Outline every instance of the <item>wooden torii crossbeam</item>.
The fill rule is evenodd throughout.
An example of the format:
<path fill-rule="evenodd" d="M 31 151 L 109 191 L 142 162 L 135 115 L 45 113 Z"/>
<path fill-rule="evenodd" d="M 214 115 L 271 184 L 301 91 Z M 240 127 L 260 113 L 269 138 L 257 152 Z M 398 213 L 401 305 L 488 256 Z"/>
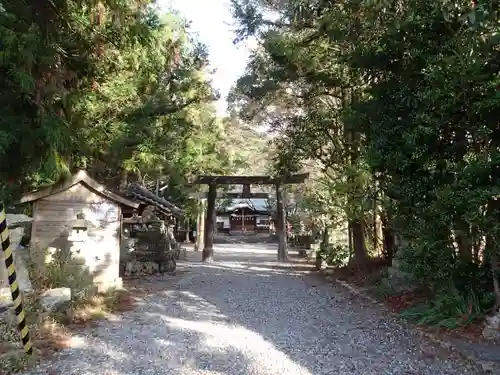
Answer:
<path fill-rule="evenodd" d="M 287 256 L 286 216 L 283 201 L 283 194 L 282 187 L 287 184 L 302 183 L 309 177 L 309 173 L 299 174 L 279 177 L 265 176 L 197 176 L 190 185 L 200 185 L 205 184 L 209 186 L 208 193 L 206 193 L 207 203 L 205 218 L 202 214 L 199 221 L 201 228 L 197 229 L 203 232 L 204 245 L 202 253 L 202 261 L 213 261 L 213 243 L 215 230 L 217 189 L 217 185 L 243 185 L 243 193 L 225 193 L 220 197 L 231 198 L 269 198 L 269 193 L 256 193 L 252 194 L 250 190 L 250 185 L 275 185 L 276 189 L 276 227 L 279 239 L 278 254 L 278 260 L 286 260 Z"/>

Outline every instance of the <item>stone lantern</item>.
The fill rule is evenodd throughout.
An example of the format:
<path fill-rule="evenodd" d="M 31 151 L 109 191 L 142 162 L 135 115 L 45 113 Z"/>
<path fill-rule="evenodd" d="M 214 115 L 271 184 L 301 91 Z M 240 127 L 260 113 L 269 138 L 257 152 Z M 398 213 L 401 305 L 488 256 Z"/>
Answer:
<path fill-rule="evenodd" d="M 68 240 L 74 243 L 78 243 L 85 242 L 88 238 L 88 231 L 89 227 L 88 222 L 85 218 L 85 216 L 82 212 L 76 215 L 76 220 L 71 221 L 71 231 Z"/>

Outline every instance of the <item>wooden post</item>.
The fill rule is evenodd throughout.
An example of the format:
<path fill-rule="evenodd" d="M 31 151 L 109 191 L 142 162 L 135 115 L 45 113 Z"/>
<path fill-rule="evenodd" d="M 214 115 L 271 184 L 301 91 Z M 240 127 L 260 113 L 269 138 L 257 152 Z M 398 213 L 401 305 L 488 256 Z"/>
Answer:
<path fill-rule="evenodd" d="M 215 211 L 217 190 L 217 184 L 210 184 L 208 193 L 207 198 L 207 207 L 205 223 L 204 244 L 202 255 L 202 261 L 207 262 L 211 262 L 213 259 L 213 244 L 215 228 L 216 215 Z"/>
<path fill-rule="evenodd" d="M 185 244 L 189 244 L 190 243 L 190 239 L 189 235 L 190 231 L 190 223 L 189 219 L 187 219 L 185 224 L 185 228 L 186 230 L 184 242 Z"/>
<path fill-rule="evenodd" d="M 218 232 L 217 225 L 217 215 L 216 204 L 214 201 L 214 207 L 215 207 L 213 211 L 213 217 L 214 229 L 213 233 L 214 237 L 217 236 Z"/>
<path fill-rule="evenodd" d="M 202 201 L 201 198 L 198 202 L 197 207 L 198 213 L 197 211 L 196 228 L 196 236 L 195 240 L 194 251 L 199 251 L 200 246 L 200 239 L 201 221 L 201 217 Z"/>
<path fill-rule="evenodd" d="M 285 210 L 284 206 L 282 188 L 281 184 L 276 184 L 276 206 L 277 210 L 276 221 L 276 232 L 278 235 L 279 242 L 278 251 L 278 260 L 283 261 L 287 260 L 287 230 Z"/>
<path fill-rule="evenodd" d="M 196 238 L 195 251 L 200 251 L 198 250 L 203 249 L 204 244 L 205 222 L 206 203 L 206 199 L 201 199 L 199 203 L 199 210 L 197 218 L 197 231 Z"/>

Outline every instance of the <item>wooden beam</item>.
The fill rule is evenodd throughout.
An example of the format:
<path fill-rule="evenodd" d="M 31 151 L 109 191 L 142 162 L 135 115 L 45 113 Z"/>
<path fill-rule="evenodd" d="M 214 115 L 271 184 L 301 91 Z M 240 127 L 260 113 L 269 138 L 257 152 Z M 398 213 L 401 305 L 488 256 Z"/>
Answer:
<path fill-rule="evenodd" d="M 250 198 L 251 193 L 250 184 L 245 184 L 244 186 L 243 184 L 243 189 L 242 193 L 245 199 L 246 198 Z"/>
<path fill-rule="evenodd" d="M 237 199 L 269 199 L 271 195 L 268 193 L 252 193 L 247 197 L 242 193 L 222 193 L 220 198 Z"/>
<path fill-rule="evenodd" d="M 304 173 L 302 174 L 292 175 L 283 177 L 261 176 L 226 176 L 222 175 L 216 176 L 197 176 L 191 185 L 209 184 L 230 185 L 244 185 L 248 184 L 259 185 L 274 185 L 278 183 L 283 184 L 302 183 L 309 177 L 309 173 Z"/>
<path fill-rule="evenodd" d="M 226 192 L 228 193 L 221 192 L 217 192 L 217 199 L 246 199 L 244 198 L 253 199 L 267 199 L 271 197 L 271 193 L 251 193 L 249 197 L 244 197 L 244 196 L 242 192 Z M 193 198 L 203 199 L 208 197 L 208 193 L 204 192 L 189 195 Z"/>
<path fill-rule="evenodd" d="M 213 245 L 215 229 L 216 213 L 216 196 L 217 184 L 210 184 L 209 187 L 207 202 L 207 208 L 205 222 L 204 247 L 202 253 L 202 261 L 207 262 L 211 262 L 213 259 Z"/>

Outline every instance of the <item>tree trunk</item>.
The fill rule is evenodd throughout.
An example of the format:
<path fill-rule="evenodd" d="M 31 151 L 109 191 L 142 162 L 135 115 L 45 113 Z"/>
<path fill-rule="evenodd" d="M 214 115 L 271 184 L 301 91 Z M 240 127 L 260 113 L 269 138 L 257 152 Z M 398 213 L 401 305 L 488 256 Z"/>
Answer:
<path fill-rule="evenodd" d="M 366 249 L 365 242 L 364 230 L 362 220 L 358 219 L 354 219 L 352 223 L 352 234 L 353 238 L 354 254 L 353 263 L 357 266 L 361 266 L 367 263 L 368 257 Z"/>
<path fill-rule="evenodd" d="M 216 214 L 216 210 L 215 203 L 216 205 L 217 185 L 215 184 L 209 185 L 209 189 L 207 197 L 207 210 L 205 222 L 204 247 L 202 253 L 202 261 L 209 262 L 213 262 L 213 244 L 215 229 Z"/>
<path fill-rule="evenodd" d="M 277 231 L 279 243 L 278 248 L 278 260 L 283 261 L 287 259 L 287 227 L 286 214 L 284 204 L 283 190 L 281 185 L 277 184 L 276 187 L 276 199 L 277 221 Z"/>
<path fill-rule="evenodd" d="M 324 254 L 328 247 L 329 241 L 329 231 L 327 226 L 325 226 L 322 232 L 320 247 L 320 250 L 316 252 L 315 267 L 318 271 L 325 267 L 326 267 L 326 263 L 322 256 L 322 254 Z"/>
<path fill-rule="evenodd" d="M 329 242 L 329 230 L 327 226 L 325 226 L 322 235 L 322 237 L 320 246 L 322 250 L 326 250 L 328 246 Z"/>
<path fill-rule="evenodd" d="M 491 266 L 493 282 L 494 292 L 496 297 L 496 301 L 493 309 L 495 313 L 496 312 L 500 309 L 500 286 L 498 278 L 498 258 L 496 254 L 496 252 L 494 252 L 491 256 Z"/>
<path fill-rule="evenodd" d="M 500 286 L 498 278 L 498 247 L 500 244 L 498 240 L 500 234 L 494 233 L 496 229 L 491 228 L 487 236 L 486 247 L 486 252 L 485 263 L 490 262 L 494 291 L 496 298 L 494 309 L 494 313 L 500 309 Z M 494 227 L 494 223 L 498 222 L 500 214 L 500 201 L 496 199 L 490 199 L 488 205 L 487 214 L 490 226 Z"/>
<path fill-rule="evenodd" d="M 124 192 L 127 188 L 128 184 L 128 172 L 126 169 L 122 169 L 121 172 L 119 190 L 120 192 Z"/>
<path fill-rule="evenodd" d="M 454 232 L 455 241 L 457 244 L 458 250 L 461 260 L 468 262 L 473 262 L 472 246 L 469 235 L 470 235 L 470 231 L 467 223 L 460 223 L 456 224 Z"/>
<path fill-rule="evenodd" d="M 374 229 L 373 233 L 374 239 L 373 241 L 374 251 L 378 256 L 380 256 L 384 253 L 383 232 L 383 226 L 381 216 L 379 213 L 380 211 L 378 207 L 377 206 L 375 211 L 374 218 Z"/>
<path fill-rule="evenodd" d="M 348 220 L 348 238 L 349 256 L 349 263 L 351 263 L 351 262 L 354 257 L 353 236 L 352 238 L 352 220 Z"/>
<path fill-rule="evenodd" d="M 383 244 L 384 250 L 383 250 L 385 257 L 388 261 L 392 262 L 395 254 L 396 241 L 394 233 L 392 229 L 389 217 L 386 212 L 382 212 L 381 217 L 383 232 Z"/>
<path fill-rule="evenodd" d="M 471 229 L 471 235 L 473 246 L 472 244 L 473 254 L 473 261 L 478 264 L 480 263 L 480 255 L 484 246 L 483 245 L 483 239 L 479 230 L 479 228 L 477 225 L 473 225 Z"/>
<path fill-rule="evenodd" d="M 197 234 L 196 238 L 195 251 L 200 251 L 198 250 L 203 249 L 204 244 L 205 222 L 206 201 L 205 199 L 201 199 L 199 203 L 199 208 L 197 224 Z"/>

